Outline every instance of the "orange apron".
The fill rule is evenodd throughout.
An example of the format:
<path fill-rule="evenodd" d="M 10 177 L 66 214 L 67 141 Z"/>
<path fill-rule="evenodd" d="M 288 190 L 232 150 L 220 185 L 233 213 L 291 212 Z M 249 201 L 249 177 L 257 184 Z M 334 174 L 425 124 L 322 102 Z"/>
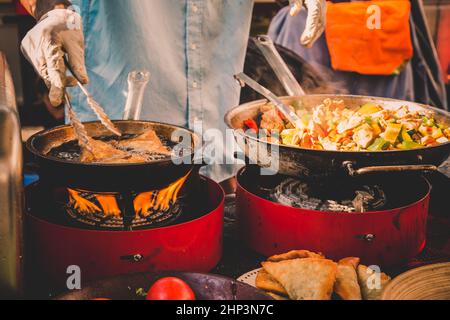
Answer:
<path fill-rule="evenodd" d="M 328 3 L 326 30 L 326 37 L 333 69 L 341 71 L 354 72 L 367 75 L 391 75 L 397 73 L 400 67 L 413 57 L 413 49 L 409 21 L 411 6 L 408 0 L 381 0 L 377 1 L 352 2 L 348 3 Z M 377 12 L 380 19 L 377 25 Z"/>

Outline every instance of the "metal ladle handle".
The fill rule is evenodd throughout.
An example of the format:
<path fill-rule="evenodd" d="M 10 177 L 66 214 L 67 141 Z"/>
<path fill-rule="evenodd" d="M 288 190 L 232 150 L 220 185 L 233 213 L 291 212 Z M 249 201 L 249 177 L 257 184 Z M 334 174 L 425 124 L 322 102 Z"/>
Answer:
<path fill-rule="evenodd" d="M 297 115 L 294 110 L 285 104 L 274 94 L 269 90 L 258 83 L 243 73 L 239 73 L 241 74 L 235 75 L 235 78 L 243 88 L 247 85 L 257 92 L 263 96 L 276 106 L 279 111 L 286 117 L 286 119 L 296 127 L 300 127 L 302 124 L 301 119 Z"/>
<path fill-rule="evenodd" d="M 289 96 L 304 96 L 305 92 L 300 85 L 287 65 L 276 48 L 272 40 L 269 36 L 265 35 L 260 35 L 256 37 L 255 42 L 257 46 L 260 50 L 270 65 Z"/>

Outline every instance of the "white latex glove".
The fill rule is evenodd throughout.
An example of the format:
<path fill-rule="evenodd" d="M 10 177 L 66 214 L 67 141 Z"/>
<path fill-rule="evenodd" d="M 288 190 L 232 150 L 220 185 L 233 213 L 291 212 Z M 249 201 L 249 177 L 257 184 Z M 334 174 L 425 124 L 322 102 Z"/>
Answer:
<path fill-rule="evenodd" d="M 326 0 L 290 0 L 290 4 L 291 8 L 290 15 L 295 16 L 301 11 L 303 6 L 307 7 L 308 12 L 305 29 L 302 35 L 300 40 L 301 44 L 307 47 L 311 47 L 317 39 L 321 36 L 325 29 L 326 17 L 326 8 L 327 10 Z"/>
<path fill-rule="evenodd" d="M 38 23 L 25 37 L 22 42 L 22 51 L 28 60 L 32 63 L 36 70 L 46 83 L 50 90 L 49 97 L 52 105 L 57 106 L 61 104 L 63 99 L 66 86 L 74 86 L 76 83 L 72 77 L 66 77 L 66 69 L 63 58 L 67 53 L 69 64 L 74 72 L 76 77 L 84 84 L 88 82 L 88 78 L 85 65 L 84 52 L 84 39 L 82 27 L 82 20 L 80 15 L 72 10 L 64 9 L 56 9 L 47 13 Z"/>

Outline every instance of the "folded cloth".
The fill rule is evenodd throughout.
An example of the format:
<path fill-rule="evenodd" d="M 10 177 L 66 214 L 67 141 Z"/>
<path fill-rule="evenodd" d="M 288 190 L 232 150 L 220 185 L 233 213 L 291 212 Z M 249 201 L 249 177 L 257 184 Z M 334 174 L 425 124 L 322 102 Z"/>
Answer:
<path fill-rule="evenodd" d="M 331 63 L 334 70 L 353 72 L 368 75 L 391 75 L 397 73 L 400 67 L 413 57 L 413 50 L 409 20 L 411 11 L 411 6 L 409 0 L 380 0 L 376 1 L 351 2 L 347 3 L 328 3 L 326 31 L 326 37 L 331 59 Z"/>

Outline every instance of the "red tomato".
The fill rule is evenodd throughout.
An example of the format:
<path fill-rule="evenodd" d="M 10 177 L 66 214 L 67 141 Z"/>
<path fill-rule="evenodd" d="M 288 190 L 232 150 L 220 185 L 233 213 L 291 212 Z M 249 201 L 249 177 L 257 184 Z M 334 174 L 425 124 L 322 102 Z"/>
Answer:
<path fill-rule="evenodd" d="M 182 300 L 186 301 L 191 300 L 196 300 L 195 295 L 193 291 L 189 286 L 189 285 L 179 278 L 169 277 L 167 278 L 163 278 L 154 283 L 150 289 L 147 295 L 146 300 L 169 300 L 173 301 L 178 300 Z"/>

